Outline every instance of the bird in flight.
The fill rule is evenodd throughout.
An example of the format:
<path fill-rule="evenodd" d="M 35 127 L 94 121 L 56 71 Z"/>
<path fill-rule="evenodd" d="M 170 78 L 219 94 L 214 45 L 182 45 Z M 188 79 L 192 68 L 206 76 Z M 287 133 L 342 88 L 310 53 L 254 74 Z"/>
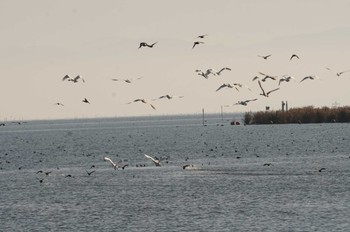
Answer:
<path fill-rule="evenodd" d="M 225 70 L 231 71 L 231 69 L 227 67 L 225 67 L 220 70 L 221 71 L 216 72 L 215 71 L 216 75 L 220 75 L 222 71 L 223 72 Z"/>
<path fill-rule="evenodd" d="M 220 86 L 219 87 L 216 91 L 216 92 L 223 88 L 227 88 L 225 87 L 230 88 L 234 88 L 238 91 L 239 91 L 238 88 L 233 85 L 229 84 L 230 83 L 226 84 L 225 83 Z"/>
<path fill-rule="evenodd" d="M 115 170 L 119 168 L 125 169 L 126 166 L 128 166 L 128 164 L 122 164 L 122 163 L 121 161 L 117 163 L 114 163 L 110 158 L 106 157 L 102 158 L 105 160 L 103 161 L 108 161 L 110 162 L 112 166 Z"/>
<path fill-rule="evenodd" d="M 281 79 L 280 77 L 279 84 L 280 86 L 281 82 L 288 82 L 292 80 L 292 79 L 296 79 L 294 77 L 287 75 L 283 76 Z"/>
<path fill-rule="evenodd" d="M 195 41 L 193 45 L 192 49 L 194 49 L 196 45 L 203 44 L 205 43 L 201 41 Z"/>
<path fill-rule="evenodd" d="M 133 82 L 133 79 L 114 79 L 116 78 L 112 79 L 112 81 L 123 81 L 130 84 L 131 83 Z M 140 78 L 136 78 L 136 80 L 142 79 L 142 77 L 138 77 Z"/>
<path fill-rule="evenodd" d="M 262 93 L 260 95 L 267 97 L 269 97 L 269 93 L 270 94 L 275 91 L 279 90 L 279 88 L 274 89 L 268 92 L 265 92 L 265 91 L 262 86 L 260 80 L 258 82 L 260 87 L 262 91 Z"/>
<path fill-rule="evenodd" d="M 146 154 L 144 154 L 146 158 L 151 159 L 156 166 L 161 166 L 160 161 L 162 160 L 155 158 L 154 158 Z"/>
<path fill-rule="evenodd" d="M 90 104 L 90 102 L 85 98 L 81 101 L 88 104 Z"/>
<path fill-rule="evenodd" d="M 174 98 L 182 98 L 185 96 L 178 96 L 166 94 L 167 95 L 163 95 L 157 98 L 158 99 L 152 99 L 155 100 L 162 99 L 166 98 L 166 99 L 170 100 Z"/>
<path fill-rule="evenodd" d="M 198 69 L 194 71 L 197 72 L 198 75 L 202 76 L 207 79 L 208 79 L 209 75 L 211 74 L 215 76 L 217 75 L 216 72 L 212 69 L 207 69 L 205 73 L 202 71 Z"/>
<path fill-rule="evenodd" d="M 345 70 L 347 71 L 344 71 L 336 73 L 336 74 L 338 77 L 344 73 L 349 72 L 350 70 Z"/>
<path fill-rule="evenodd" d="M 258 55 L 258 57 L 260 57 L 266 60 L 273 54 L 269 54 L 271 55 L 261 56 L 263 55 Z"/>
<path fill-rule="evenodd" d="M 200 35 L 195 38 L 201 38 L 202 39 L 206 37 L 207 36 L 209 35 L 207 34 L 202 34 L 204 35 Z"/>
<path fill-rule="evenodd" d="M 53 105 L 64 106 L 62 103 L 58 102 Z"/>
<path fill-rule="evenodd" d="M 153 105 L 149 103 L 144 99 L 136 99 L 133 101 L 126 104 L 130 104 L 136 102 L 140 102 L 145 104 L 149 104 L 155 111 L 156 109 Z"/>
<path fill-rule="evenodd" d="M 247 100 L 241 101 L 239 101 L 233 105 L 240 105 L 247 106 L 247 105 L 249 102 L 259 100 L 256 98 L 254 99 Z"/>
<path fill-rule="evenodd" d="M 312 80 L 319 79 L 319 77 L 317 76 L 307 76 L 303 78 L 300 82 L 300 83 L 308 79 Z"/>
<path fill-rule="evenodd" d="M 62 81 L 67 81 L 65 80 L 70 81 L 72 81 L 70 82 L 77 83 L 80 79 L 83 83 L 84 82 L 86 81 L 79 75 L 78 74 L 75 78 L 71 78 L 69 75 L 65 75 L 62 79 Z"/>
<path fill-rule="evenodd" d="M 152 44 L 149 45 L 149 44 L 145 42 L 141 42 L 138 48 L 139 49 L 142 47 L 146 47 L 153 48 L 154 45 L 158 43 L 159 42 L 156 42 Z"/>
<path fill-rule="evenodd" d="M 295 54 L 291 54 L 293 55 L 290 57 L 290 61 L 291 60 L 294 58 L 300 59 L 299 58 L 299 56 Z"/>
<path fill-rule="evenodd" d="M 275 76 L 268 75 L 261 72 L 258 73 L 264 76 L 264 78 L 260 79 L 264 82 L 268 79 L 275 80 L 278 78 Z M 255 80 L 257 80 L 253 78 L 253 82 Z"/>
<path fill-rule="evenodd" d="M 94 170 L 90 172 L 86 170 L 86 171 L 89 176 L 93 173 L 96 171 Z"/>

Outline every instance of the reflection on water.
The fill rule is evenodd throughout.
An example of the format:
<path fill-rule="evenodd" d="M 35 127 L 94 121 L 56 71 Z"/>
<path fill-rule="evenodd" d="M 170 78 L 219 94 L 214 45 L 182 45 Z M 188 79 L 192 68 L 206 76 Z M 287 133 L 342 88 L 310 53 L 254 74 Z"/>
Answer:
<path fill-rule="evenodd" d="M 11 125 L 0 128 L 0 185 L 1 189 L 0 210 L 0 231 L 41 231 L 46 230 L 69 231 L 347 231 L 350 223 L 349 172 L 350 124 L 275 125 L 257 126 L 230 126 L 228 121 L 215 118 L 208 119 L 206 127 L 202 126 L 200 117 L 156 118 L 158 119 L 89 120 L 30 122 L 20 125 Z M 155 167 L 151 161 L 145 158 L 144 154 L 159 156 L 166 155 L 170 157 L 161 167 Z M 114 170 L 109 163 L 103 161 L 104 156 L 130 164 L 123 170 Z M 181 168 L 185 164 L 195 165 L 190 170 Z M 95 170 L 90 176 L 86 173 Z"/>

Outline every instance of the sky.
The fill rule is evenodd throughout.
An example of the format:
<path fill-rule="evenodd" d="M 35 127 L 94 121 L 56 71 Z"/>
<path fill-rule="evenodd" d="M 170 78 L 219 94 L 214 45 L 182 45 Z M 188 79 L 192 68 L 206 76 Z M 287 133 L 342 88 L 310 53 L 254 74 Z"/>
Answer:
<path fill-rule="evenodd" d="M 350 72 L 337 77 L 336 73 L 350 69 L 350 1 L 346 0 L 217 0 L 168 0 L 103 0 L 99 1 L 85 0 L 0 0 L 0 77 L 1 81 L 0 102 L 0 120 L 21 120 L 110 117 L 192 114 L 202 113 L 202 109 L 209 113 L 220 113 L 222 106 L 225 113 L 256 111 L 264 110 L 267 105 L 273 110 L 280 110 L 282 101 L 288 101 L 289 108 L 306 106 L 327 107 L 350 105 Z M 257 82 L 251 80 L 260 72 L 273 76 L 292 75 L 296 80 L 278 85 L 278 81 L 269 80 L 263 83 L 264 89 L 269 90 L 281 87 L 267 98 L 260 96 L 261 91 Z M 232 71 L 223 71 L 221 75 L 202 78 L 194 70 L 220 69 L 228 66 Z M 241 83 L 253 90 L 225 88 L 215 92 L 223 83 Z M 79 75 L 86 81 L 76 83 L 61 80 L 66 75 L 73 77 Z M 239 101 L 258 98 L 247 106 L 233 105 Z M 157 43 L 153 48 L 138 48 L 140 42 Z M 184 97 L 180 98 L 152 100 L 166 94 Z M 300 82 L 301 78 L 315 74 L 319 79 Z M 136 99 L 145 99 L 157 109 L 152 109 L 148 103 L 132 102 Z M 132 84 L 111 79 L 132 79 Z M 192 49 L 194 41 L 205 42 Z M 301 58 L 290 60 L 291 54 L 296 54 Z M 208 34 L 203 40 L 195 37 L 203 34 Z M 271 55 L 266 61 L 258 55 Z M 90 104 L 82 103 L 83 98 L 89 99 Z M 65 106 L 55 105 L 58 101 Z"/>

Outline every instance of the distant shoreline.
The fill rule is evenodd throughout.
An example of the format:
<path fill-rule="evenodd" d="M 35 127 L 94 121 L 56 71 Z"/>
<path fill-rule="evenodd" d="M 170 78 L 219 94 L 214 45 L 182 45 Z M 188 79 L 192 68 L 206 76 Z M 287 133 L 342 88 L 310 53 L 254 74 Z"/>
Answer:
<path fill-rule="evenodd" d="M 350 122 L 350 106 L 336 107 L 331 108 L 327 107 L 316 108 L 312 106 L 305 106 L 307 107 L 296 108 L 292 108 L 287 111 L 281 111 L 283 110 L 275 111 L 267 111 L 249 112 L 245 112 L 243 120 L 246 125 L 267 124 L 276 124 L 315 123 L 333 123 L 337 122 L 342 123 L 346 123 Z"/>

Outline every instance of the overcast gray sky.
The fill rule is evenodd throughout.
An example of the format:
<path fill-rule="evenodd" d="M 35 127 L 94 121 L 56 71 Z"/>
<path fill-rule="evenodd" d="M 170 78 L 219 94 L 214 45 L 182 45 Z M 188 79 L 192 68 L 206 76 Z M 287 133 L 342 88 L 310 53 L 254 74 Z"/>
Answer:
<path fill-rule="evenodd" d="M 237 106 L 225 108 L 225 112 L 234 112 L 264 110 L 266 105 L 279 110 L 282 100 L 288 100 L 289 107 L 314 106 L 350 105 L 350 72 L 337 77 L 335 73 L 350 69 L 350 0 L 263 0 L 259 1 L 223 0 L 179 0 L 175 1 L 157 0 L 138 1 L 106 0 L 99 1 L 69 0 L 0 0 L 0 76 L 1 80 L 0 103 L 0 120 L 42 119 L 179 114 L 200 113 L 202 108 L 209 112 L 220 112 L 221 105 L 231 105 L 239 101 L 258 97 L 257 101 L 250 103 L 247 107 Z M 281 89 L 267 98 L 259 96 L 260 90 L 257 82 L 251 80 L 259 72 L 280 76 L 287 74 L 295 77 L 297 81 L 281 84 Z M 142 103 L 126 104 L 138 98 L 153 99 L 165 94 L 181 95 L 185 98 L 178 99 L 151 101 L 156 110 Z M 195 73 L 196 69 L 206 70 L 210 68 L 218 70 L 224 67 L 230 67 L 232 71 L 223 72 L 220 76 L 205 79 Z M 236 82 L 249 86 L 253 92 L 243 89 L 238 92 L 232 89 L 215 90 L 222 84 Z M 62 82 L 62 78 L 67 74 L 73 77 L 79 75 L 85 79 L 85 83 Z M 192 49 L 193 44 L 199 34 L 208 34 L 202 44 Z M 141 41 L 152 43 L 159 42 L 151 49 L 147 48 L 137 49 Z M 304 76 L 317 75 L 321 80 L 299 82 Z M 278 87 L 278 82 L 268 81 L 263 86 L 268 90 Z M 134 79 L 134 83 L 114 82 L 111 78 Z M 299 55 L 300 59 L 288 60 L 293 53 Z M 272 54 L 270 58 L 265 60 L 257 56 Z M 82 104 L 82 98 L 87 98 L 92 104 Z M 64 103 L 64 107 L 56 106 L 56 102 Z"/>

